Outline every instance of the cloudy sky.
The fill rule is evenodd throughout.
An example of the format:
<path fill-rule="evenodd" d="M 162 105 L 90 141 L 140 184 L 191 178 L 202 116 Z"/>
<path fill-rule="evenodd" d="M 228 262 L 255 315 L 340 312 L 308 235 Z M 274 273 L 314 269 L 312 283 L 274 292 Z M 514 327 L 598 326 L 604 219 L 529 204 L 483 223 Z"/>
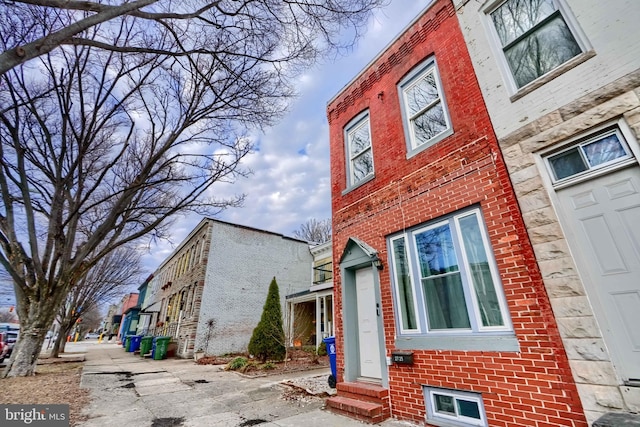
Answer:
<path fill-rule="evenodd" d="M 318 65 L 300 77 L 298 84 L 299 96 L 292 105 L 288 114 L 279 124 L 258 137 L 259 150 L 247 158 L 244 164 L 254 172 L 251 176 L 241 180 L 224 190 L 233 193 L 244 193 L 247 197 L 243 207 L 226 210 L 216 218 L 226 221 L 291 236 L 294 230 L 311 218 L 322 220 L 330 217 L 329 137 L 326 110 L 327 102 L 335 95 L 387 46 L 428 4 L 429 0 L 392 0 L 389 6 L 376 12 L 370 20 L 366 34 L 358 42 L 352 52 L 333 61 L 328 60 Z M 171 242 L 160 242 L 152 247 L 144 259 L 144 264 L 150 274 L 174 250 L 197 224 L 202 217 L 188 217 L 177 221 L 176 226 L 172 228 Z"/>

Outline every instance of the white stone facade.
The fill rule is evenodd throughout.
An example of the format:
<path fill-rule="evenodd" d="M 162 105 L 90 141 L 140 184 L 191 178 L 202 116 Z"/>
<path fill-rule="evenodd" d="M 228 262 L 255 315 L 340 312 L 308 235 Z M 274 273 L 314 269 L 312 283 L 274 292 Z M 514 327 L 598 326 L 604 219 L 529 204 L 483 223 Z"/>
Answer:
<path fill-rule="evenodd" d="M 640 5 L 634 0 L 615 0 L 608 2 L 569 0 L 563 2 L 589 48 L 578 60 L 566 65 L 551 77 L 542 77 L 532 87 L 514 90 L 505 79 L 505 70 L 497 49 L 492 45 L 487 12 L 500 1 L 454 0 L 462 30 L 465 36 L 480 86 L 513 183 L 523 216 L 552 305 L 588 421 L 592 423 L 605 412 L 640 412 L 640 388 L 625 386 L 617 373 L 589 298 L 559 219 L 552 186 L 541 159 L 541 153 L 578 135 L 607 124 L 616 123 L 627 131 L 629 147 L 637 159 L 640 152 L 640 57 L 637 50 L 640 45 Z"/>

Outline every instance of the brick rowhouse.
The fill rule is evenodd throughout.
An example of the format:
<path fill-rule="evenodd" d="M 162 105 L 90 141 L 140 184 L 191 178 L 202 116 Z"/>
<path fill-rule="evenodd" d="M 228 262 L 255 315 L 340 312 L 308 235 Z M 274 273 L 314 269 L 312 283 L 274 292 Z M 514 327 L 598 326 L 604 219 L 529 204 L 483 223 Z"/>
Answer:
<path fill-rule="evenodd" d="M 395 352 L 398 329 L 393 296 L 394 288 L 389 261 L 388 236 L 472 206 L 481 210 L 518 346 L 518 351 L 459 350 L 412 348 L 414 363 L 410 365 L 391 364 L 387 367 L 390 416 L 420 422 L 425 420 L 426 408 L 424 386 L 478 393 L 482 396 L 487 424 L 493 427 L 522 426 L 550 427 L 587 425 L 558 330 L 533 252 L 468 54 L 452 4 L 447 0 L 435 2 L 401 35 L 336 96 L 329 102 L 327 110 L 330 132 L 335 301 L 338 382 L 344 382 L 345 358 L 343 284 L 339 262 L 350 238 L 357 238 L 377 250 L 386 267 L 379 274 L 379 291 L 386 357 Z M 399 82 L 419 64 L 429 57 L 435 58 L 453 133 L 421 152 L 408 157 L 398 87 Z M 363 111 L 368 111 L 375 175 L 372 179 L 350 189 L 347 183 L 348 170 L 345 156 L 345 127 Z M 347 389 L 338 385 L 338 397 Z"/>

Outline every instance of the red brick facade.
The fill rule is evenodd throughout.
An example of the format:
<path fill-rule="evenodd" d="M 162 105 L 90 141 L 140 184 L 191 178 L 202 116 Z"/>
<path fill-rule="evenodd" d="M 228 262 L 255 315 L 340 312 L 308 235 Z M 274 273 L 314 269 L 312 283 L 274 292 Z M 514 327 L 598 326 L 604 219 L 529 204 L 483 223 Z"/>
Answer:
<path fill-rule="evenodd" d="M 414 365 L 391 365 L 387 368 L 392 417 L 422 422 L 425 418 L 425 401 L 422 385 L 481 393 L 488 423 L 492 427 L 530 426 L 547 427 L 587 425 L 562 343 L 498 145 L 481 95 L 452 4 L 447 0 L 439 0 L 328 105 L 330 128 L 334 264 L 335 313 L 343 313 L 343 295 L 339 261 L 349 238 L 356 238 L 375 248 L 386 265 L 388 259 L 387 236 L 473 205 L 481 207 L 520 351 L 509 352 L 429 350 L 414 348 Z M 408 159 L 397 85 L 399 81 L 417 65 L 429 57 L 435 57 L 454 134 Z M 375 178 L 347 192 L 344 130 L 349 121 L 365 110 L 369 111 Z M 396 325 L 392 278 L 388 267 L 379 275 L 386 356 L 395 350 Z M 343 319 L 336 315 L 336 329 L 338 381 L 344 381 Z"/>

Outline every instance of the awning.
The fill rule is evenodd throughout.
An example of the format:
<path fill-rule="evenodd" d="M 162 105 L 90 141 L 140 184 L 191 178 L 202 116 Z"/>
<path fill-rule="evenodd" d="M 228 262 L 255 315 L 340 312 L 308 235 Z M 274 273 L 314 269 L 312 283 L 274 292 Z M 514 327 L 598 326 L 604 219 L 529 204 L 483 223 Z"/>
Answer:
<path fill-rule="evenodd" d="M 148 313 L 159 312 L 160 310 L 160 302 L 158 301 L 146 307 L 141 310 L 141 313 Z"/>

